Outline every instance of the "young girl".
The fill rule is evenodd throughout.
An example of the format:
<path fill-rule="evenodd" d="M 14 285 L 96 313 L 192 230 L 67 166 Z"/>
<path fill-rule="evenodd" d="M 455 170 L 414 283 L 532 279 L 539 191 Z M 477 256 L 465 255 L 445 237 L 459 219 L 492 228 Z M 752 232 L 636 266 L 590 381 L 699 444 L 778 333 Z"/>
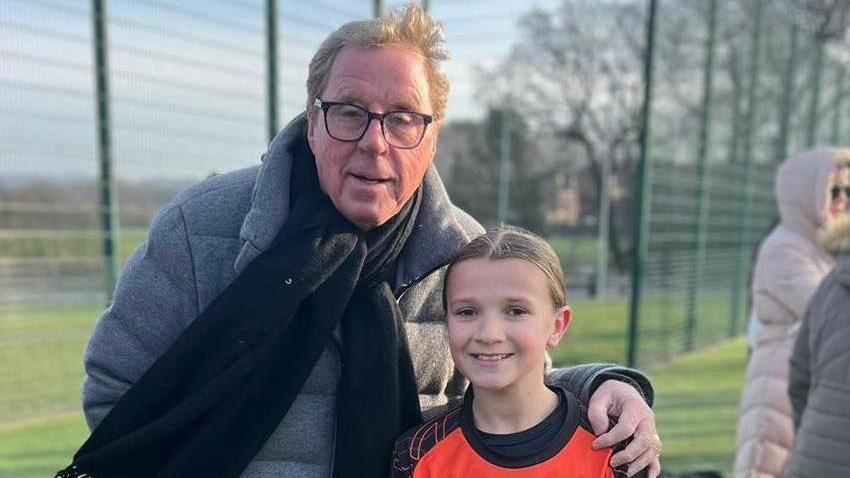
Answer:
<path fill-rule="evenodd" d="M 567 304 L 563 273 L 554 251 L 544 240 L 522 229 L 507 227 L 492 230 L 470 242 L 449 264 L 444 281 L 444 304 L 447 315 L 449 345 L 456 366 L 471 383 L 461 404 L 403 435 L 396 442 L 392 474 L 394 478 L 455 477 L 545 477 L 600 478 L 617 476 L 609 464 L 612 449 L 594 451 L 591 446 L 594 435 L 580 404 L 572 394 L 563 388 L 547 385 L 545 381 L 546 352 L 558 346 L 572 322 L 572 312 Z"/>

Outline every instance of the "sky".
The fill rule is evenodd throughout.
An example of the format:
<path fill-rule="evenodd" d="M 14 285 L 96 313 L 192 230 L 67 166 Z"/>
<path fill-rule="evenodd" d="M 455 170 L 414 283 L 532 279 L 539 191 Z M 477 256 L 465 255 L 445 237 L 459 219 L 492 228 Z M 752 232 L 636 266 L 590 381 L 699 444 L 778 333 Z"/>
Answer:
<path fill-rule="evenodd" d="M 161 177 L 199 178 L 257 163 L 266 146 L 265 2 L 261 0 L 109 0 L 107 15 L 114 171 L 117 177 L 140 180 Z M 97 175 L 96 132 L 90 2 L 81 0 L 5 0 L 0 3 L 0 178 L 24 175 L 88 177 Z M 430 12 L 445 25 L 446 44 L 453 57 L 444 65 L 452 84 L 447 121 L 480 118 L 487 107 L 476 100 L 476 68 L 498 66 L 517 38 L 516 20 L 533 7 L 552 8 L 559 0 L 517 1 L 513 0 L 430 0 Z M 307 63 L 325 36 L 346 21 L 372 16 L 373 0 L 282 0 L 278 1 L 279 123 L 280 127 L 304 109 Z M 385 9 L 400 6 L 407 2 L 385 1 Z"/>

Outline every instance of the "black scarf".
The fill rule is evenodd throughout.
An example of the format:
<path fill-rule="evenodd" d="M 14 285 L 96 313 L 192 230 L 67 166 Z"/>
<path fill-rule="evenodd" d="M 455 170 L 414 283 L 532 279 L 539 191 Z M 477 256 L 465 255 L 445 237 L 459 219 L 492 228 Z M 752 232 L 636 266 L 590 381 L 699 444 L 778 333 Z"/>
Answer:
<path fill-rule="evenodd" d="M 117 403 L 75 455 L 73 464 L 59 473 L 58 477 L 135 478 L 237 477 L 265 443 L 289 409 L 338 326 L 342 332 L 342 371 L 336 400 L 337 426 L 333 476 L 339 478 L 384 476 L 387 470 L 395 437 L 421 421 L 416 384 L 400 312 L 388 280 L 395 269 L 396 260 L 413 228 L 421 199 L 421 188 L 400 214 L 381 227 L 364 234 L 342 217 L 319 187 L 313 156 L 303 141 L 296 141 L 290 152 L 293 158 L 292 206 L 287 223 L 270 250 L 255 259 L 237 279 L 205 309 Z"/>

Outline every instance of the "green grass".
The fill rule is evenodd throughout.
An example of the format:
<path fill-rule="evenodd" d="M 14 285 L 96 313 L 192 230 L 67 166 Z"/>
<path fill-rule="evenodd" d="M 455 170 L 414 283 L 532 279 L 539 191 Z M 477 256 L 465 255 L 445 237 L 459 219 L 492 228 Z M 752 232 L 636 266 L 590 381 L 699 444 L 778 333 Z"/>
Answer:
<path fill-rule="evenodd" d="M 555 363 L 576 363 L 590 361 L 615 362 L 622 363 L 626 361 L 627 351 L 629 310 L 626 299 L 612 299 L 605 301 L 581 301 L 571 305 L 574 315 L 573 324 L 566 339 L 553 355 Z M 639 366 L 649 366 L 668 362 L 686 351 L 685 325 L 687 314 L 684 298 L 651 298 L 644 302 L 640 319 L 637 354 Z M 729 302 L 727 297 L 704 297 L 699 304 L 693 335 L 694 350 L 724 340 L 728 336 L 729 322 Z"/>
<path fill-rule="evenodd" d="M 55 414 L 78 410 L 80 405 L 80 390 L 83 374 L 82 354 L 100 311 L 93 307 L 67 307 L 60 310 L 54 307 L 29 308 L 25 310 L 7 307 L 0 316 L 0 406 L 0 427 L 16 421 L 35 419 Z"/>
<path fill-rule="evenodd" d="M 599 247 L 597 236 L 553 236 L 546 239 L 553 248 L 560 259 L 563 267 L 568 276 L 577 272 L 577 270 L 583 266 L 595 266 Z"/>
<path fill-rule="evenodd" d="M 60 469 L 68 465 L 74 453 L 88 435 L 88 430 L 80 412 L 68 415 L 60 415 L 22 424 L 16 427 L 0 428 L 0 478 L 40 478 L 51 477 Z"/>
<path fill-rule="evenodd" d="M 746 365 L 746 341 L 740 338 L 675 361 L 671 364 L 653 369 L 650 373 L 656 392 L 656 402 L 657 422 L 664 445 L 663 462 L 666 469 L 678 471 L 709 469 L 721 471 L 727 476 L 731 476 L 731 469 L 736 447 L 736 428 L 739 402 L 744 385 Z"/>
<path fill-rule="evenodd" d="M 0 477 L 19 478 L 46 476 L 65 465 L 88 434 L 80 411 L 80 387 L 83 379 L 82 356 L 85 344 L 101 310 L 95 307 L 55 308 L 44 307 L 35 309 L 4 310 L 0 317 Z M 657 366 L 649 371 L 657 390 L 656 406 L 659 427 L 665 444 L 664 457 L 665 466 L 672 470 L 699 469 L 729 469 L 733 454 L 737 403 L 743 383 L 745 352 L 743 340 L 738 340 L 678 359 L 669 365 Z M 627 310 L 625 301 L 606 302 L 582 302 L 574 305 L 576 319 L 571 334 L 553 356 L 556 365 L 588 362 L 625 362 Z"/>
<path fill-rule="evenodd" d="M 0 248 L 3 252 L 2 257 L 19 259 L 36 258 L 97 258 L 102 257 L 103 243 L 100 231 L 96 229 L 84 230 L 52 230 L 47 234 L 37 231 L 33 232 L 24 230 L 19 231 L 21 237 L 0 237 Z M 121 229 L 118 235 L 118 248 L 123 263 L 147 237 L 148 230 L 144 229 Z"/>

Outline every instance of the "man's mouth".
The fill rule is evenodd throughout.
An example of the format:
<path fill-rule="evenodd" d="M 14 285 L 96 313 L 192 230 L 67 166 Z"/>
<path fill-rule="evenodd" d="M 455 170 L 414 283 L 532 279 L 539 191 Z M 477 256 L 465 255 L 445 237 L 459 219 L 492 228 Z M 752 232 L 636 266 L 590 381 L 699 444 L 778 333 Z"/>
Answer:
<path fill-rule="evenodd" d="M 381 184 L 389 181 L 389 179 L 372 177 L 355 174 L 352 174 L 353 177 L 358 180 L 367 184 Z"/>
<path fill-rule="evenodd" d="M 478 360 L 492 362 L 503 360 L 509 358 L 515 354 L 511 353 L 504 353 L 500 354 L 486 353 L 473 353 L 469 355 Z"/>

